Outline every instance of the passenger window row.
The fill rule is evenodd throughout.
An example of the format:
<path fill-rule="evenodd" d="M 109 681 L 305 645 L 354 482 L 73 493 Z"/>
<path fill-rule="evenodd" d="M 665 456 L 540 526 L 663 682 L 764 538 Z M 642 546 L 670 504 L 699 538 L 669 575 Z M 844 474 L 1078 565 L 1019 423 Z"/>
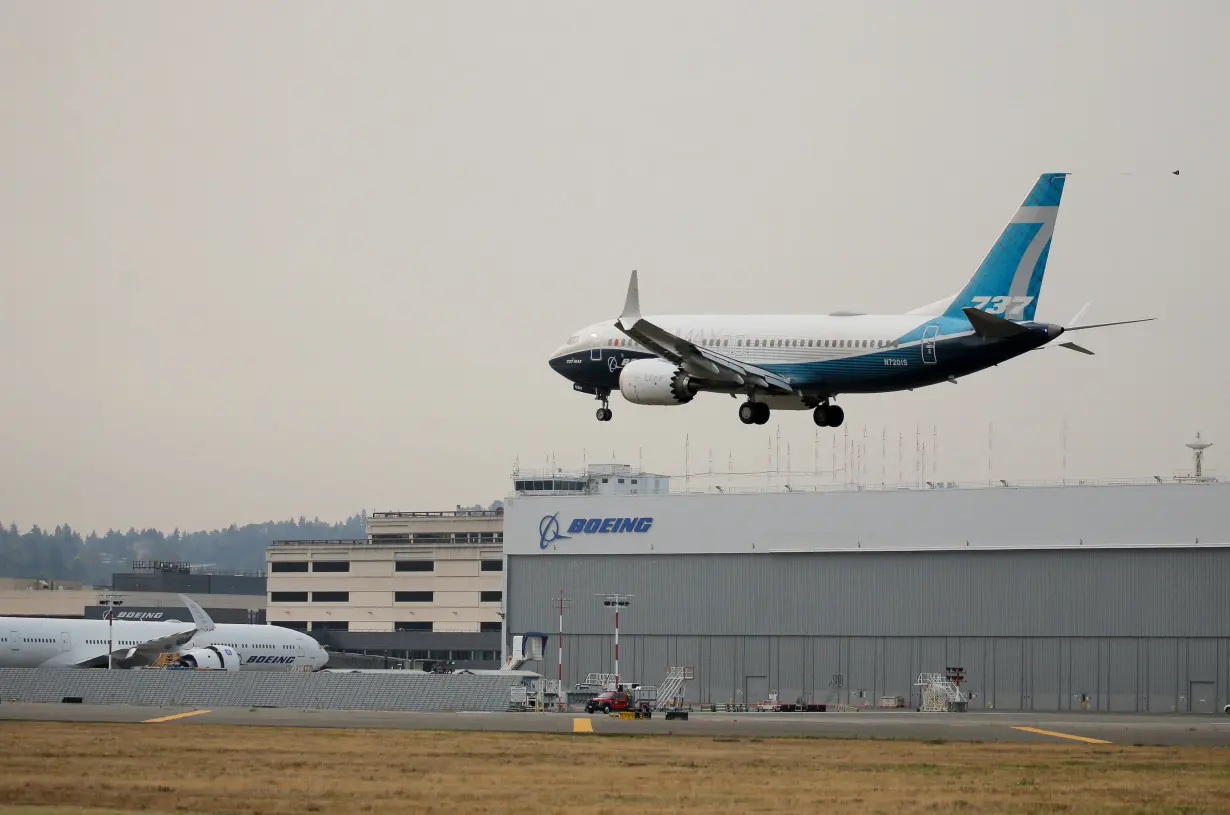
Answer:
<path fill-rule="evenodd" d="M 782 338 L 735 338 L 734 343 L 735 347 L 754 347 L 759 348 L 772 347 L 811 348 L 892 348 L 899 347 L 898 340 L 870 339 L 849 339 L 833 340 Z M 707 338 L 693 341 L 697 344 L 708 347 L 730 347 L 732 341 L 728 338 Z M 607 346 L 645 350 L 640 344 L 628 339 L 615 338 L 607 341 Z"/>

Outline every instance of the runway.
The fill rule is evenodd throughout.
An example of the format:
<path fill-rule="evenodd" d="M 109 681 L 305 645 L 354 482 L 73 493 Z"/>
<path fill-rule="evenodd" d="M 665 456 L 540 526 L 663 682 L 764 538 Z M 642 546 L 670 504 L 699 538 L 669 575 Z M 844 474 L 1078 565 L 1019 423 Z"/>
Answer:
<path fill-rule="evenodd" d="M 46 721 L 142 723 L 181 727 L 227 725 L 442 731 L 488 731 L 609 735 L 661 735 L 745 738 L 842 738 L 1146 745 L 1230 745 L 1230 717 L 1167 714 L 1041 713 L 1013 712 L 940 714 L 894 711 L 847 713 L 691 713 L 688 721 L 666 720 L 661 713 L 641 721 L 575 713 L 425 713 L 275 708 L 222 708 L 209 710 L 109 705 L 43 704 L 0 704 L 0 721 Z"/>

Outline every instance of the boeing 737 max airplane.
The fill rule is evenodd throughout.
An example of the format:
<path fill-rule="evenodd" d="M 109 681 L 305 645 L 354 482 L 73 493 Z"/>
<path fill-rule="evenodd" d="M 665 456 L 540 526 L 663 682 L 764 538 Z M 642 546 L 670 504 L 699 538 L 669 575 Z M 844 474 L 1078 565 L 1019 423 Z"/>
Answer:
<path fill-rule="evenodd" d="M 839 427 L 845 412 L 833 402 L 840 393 L 888 393 L 952 381 L 1040 348 L 1073 331 L 1147 321 L 1155 318 L 1075 326 L 1084 309 L 1067 326 L 1035 321 L 1036 309 L 1067 173 L 1041 175 L 961 293 L 903 314 L 834 313 L 822 315 L 641 316 L 636 271 L 632 272 L 623 313 L 617 320 L 594 324 L 577 331 L 551 356 L 550 367 L 574 383 L 574 390 L 594 395 L 603 404 L 596 413 L 599 421 L 610 421 L 609 396 L 616 388 L 628 402 L 644 405 L 683 405 L 702 391 L 746 396 L 737 413 L 744 424 L 766 424 L 771 409 L 811 410 L 817 426 Z M 1068 340 L 1057 346 L 1087 354 L 1094 352 Z"/>
<path fill-rule="evenodd" d="M 179 666 L 228 670 L 282 670 L 304 666 L 317 671 L 328 662 L 328 654 L 314 639 L 304 633 L 273 625 L 215 624 L 202 607 L 184 595 L 179 596 L 193 616 L 193 623 L 40 618 L 24 617 L 0 617 L 0 667 L 45 668 L 76 668 L 107 667 L 109 652 L 113 666 L 124 668 L 151 666 L 162 653 L 179 652 Z"/>

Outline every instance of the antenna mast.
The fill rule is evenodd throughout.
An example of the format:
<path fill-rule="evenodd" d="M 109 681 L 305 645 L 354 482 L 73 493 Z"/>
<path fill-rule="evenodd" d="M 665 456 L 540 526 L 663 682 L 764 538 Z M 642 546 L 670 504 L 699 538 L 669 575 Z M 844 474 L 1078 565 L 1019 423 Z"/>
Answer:
<path fill-rule="evenodd" d="M 1208 482 L 1216 480 L 1213 477 L 1204 475 L 1203 466 L 1203 459 L 1205 451 L 1214 444 L 1202 441 L 1201 433 L 1197 432 L 1195 441 L 1187 443 L 1185 446 L 1193 451 L 1194 463 L 1194 475 L 1187 477 L 1180 477 L 1180 480 L 1188 480 L 1200 482 Z"/>

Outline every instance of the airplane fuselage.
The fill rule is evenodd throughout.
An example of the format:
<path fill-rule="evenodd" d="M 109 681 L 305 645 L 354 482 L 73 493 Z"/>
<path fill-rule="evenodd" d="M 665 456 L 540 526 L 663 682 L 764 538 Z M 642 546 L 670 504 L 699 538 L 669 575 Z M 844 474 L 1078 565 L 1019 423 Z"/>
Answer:
<path fill-rule="evenodd" d="M 115 621 L 110 631 L 108 620 L 65 619 L 20 617 L 0 617 L 0 667 L 69 667 L 87 664 L 104 666 L 111 644 L 117 650 L 194 628 L 192 622 Z M 212 631 L 198 631 L 189 643 L 177 649 L 182 652 L 211 645 L 229 646 L 239 653 L 239 670 L 288 670 L 293 667 L 307 666 L 317 670 L 327 663 L 328 655 L 317 642 L 305 633 L 277 626 L 259 625 L 217 624 Z"/>
<path fill-rule="evenodd" d="M 1042 323 L 1021 323 L 1029 332 L 1000 340 L 978 337 L 967 319 L 913 315 L 663 315 L 644 318 L 695 344 L 782 376 L 800 393 L 822 398 L 844 393 L 881 393 L 922 387 L 961 377 L 1000 363 L 1048 343 L 1063 332 L 1060 327 Z M 550 366 L 584 392 L 617 390 L 621 369 L 634 360 L 657 357 L 616 328 L 613 320 L 591 325 L 577 332 L 551 356 Z"/>
<path fill-rule="evenodd" d="M 765 424 L 772 409 L 811 410 L 817 427 L 839 427 L 844 421 L 844 409 L 834 401 L 839 394 L 894 392 L 950 382 L 1047 345 L 1066 332 L 1145 321 L 1141 320 L 1062 326 L 1035 320 L 1035 316 L 1067 173 L 1045 173 L 1040 175 L 964 287 L 956 295 L 901 314 L 832 313 L 825 315 L 642 315 L 637 271 L 631 273 L 622 314 L 617 320 L 595 323 L 573 334 L 549 359 L 551 368 L 574 383 L 573 389 L 594 395 L 603 405 L 595 412 L 598 421 L 611 421 L 608 398 L 616 389 L 632 404 L 666 406 L 688 404 L 702 391 L 747 396 L 737 413 L 743 424 Z M 1057 345 L 1086 355 L 1094 352 L 1068 340 Z"/>

